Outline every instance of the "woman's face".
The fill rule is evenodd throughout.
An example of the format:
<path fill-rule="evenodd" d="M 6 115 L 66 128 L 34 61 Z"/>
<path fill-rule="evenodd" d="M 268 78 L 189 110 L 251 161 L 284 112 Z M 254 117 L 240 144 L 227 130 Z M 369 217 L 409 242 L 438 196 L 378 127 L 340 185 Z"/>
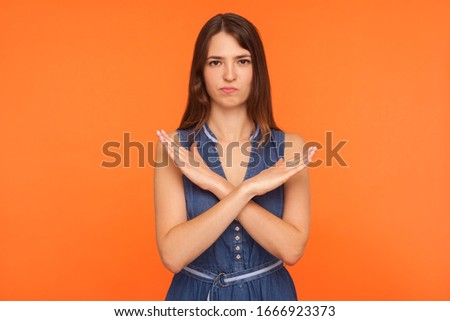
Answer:
<path fill-rule="evenodd" d="M 224 32 L 220 32 L 211 38 L 208 51 L 207 58 L 204 68 L 204 76 L 206 89 L 211 99 L 211 105 L 217 107 L 225 108 L 240 107 L 246 108 L 246 102 L 250 93 L 252 77 L 252 62 L 250 52 L 240 46 L 234 37 Z"/>

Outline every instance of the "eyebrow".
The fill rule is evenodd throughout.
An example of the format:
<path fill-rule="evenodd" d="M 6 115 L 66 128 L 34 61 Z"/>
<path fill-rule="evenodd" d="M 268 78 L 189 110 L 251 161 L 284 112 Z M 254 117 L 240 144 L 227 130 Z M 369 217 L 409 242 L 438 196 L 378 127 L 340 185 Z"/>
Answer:
<path fill-rule="evenodd" d="M 246 57 L 251 58 L 251 55 L 250 55 L 244 54 L 246 55 L 241 55 L 233 57 L 236 59 L 246 58 L 248 58 Z M 222 59 L 225 57 L 217 56 L 210 56 L 206 59 Z"/>

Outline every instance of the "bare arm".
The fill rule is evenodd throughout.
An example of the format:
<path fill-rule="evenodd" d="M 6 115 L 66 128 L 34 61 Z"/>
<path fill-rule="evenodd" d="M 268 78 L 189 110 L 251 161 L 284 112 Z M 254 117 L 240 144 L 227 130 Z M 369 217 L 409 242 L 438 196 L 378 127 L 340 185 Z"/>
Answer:
<path fill-rule="evenodd" d="M 184 190 L 182 178 L 183 174 L 169 157 L 166 150 L 159 141 L 156 147 L 156 163 L 161 164 L 165 158 L 166 166 L 156 166 L 154 177 L 154 194 L 157 244 L 162 261 L 169 270 L 176 273 L 196 258 L 215 242 L 218 238 L 243 209 L 252 196 L 244 186 L 233 189 L 215 205 L 194 219 L 187 221 Z M 176 132 L 168 134 L 172 139 Z"/>
<path fill-rule="evenodd" d="M 310 211 L 310 197 L 309 178 L 308 167 L 293 176 L 285 183 L 284 192 L 284 205 L 283 218 L 281 219 L 271 213 L 253 201 L 249 201 L 237 218 L 252 238 L 270 253 L 279 258 L 289 265 L 293 265 L 302 257 L 309 235 Z M 301 136 L 294 134 L 286 134 L 286 141 L 294 142 L 292 148 L 286 148 L 285 153 L 285 158 L 289 160 L 293 158 L 295 153 L 300 154 L 304 145 L 304 141 Z M 220 200 L 237 188 L 223 178 L 215 194 Z"/>

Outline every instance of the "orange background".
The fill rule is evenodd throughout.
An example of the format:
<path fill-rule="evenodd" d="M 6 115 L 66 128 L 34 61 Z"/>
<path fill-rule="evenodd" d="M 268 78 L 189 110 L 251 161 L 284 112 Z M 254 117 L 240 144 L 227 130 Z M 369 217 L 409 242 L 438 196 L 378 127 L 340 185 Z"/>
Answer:
<path fill-rule="evenodd" d="M 450 116 L 450 7 L 448 1 L 227 1 L 223 5 L 217 1 L 107 1 L 0 1 L 0 130 L 2 145 L 0 164 L 0 300 L 163 300 L 173 275 L 160 262 L 155 242 L 153 198 L 153 166 L 138 167 L 137 147 L 132 150 L 131 167 L 103 168 L 100 162 L 112 160 L 102 154 L 102 145 L 109 141 L 123 142 L 123 133 L 130 132 L 131 140 L 150 145 L 150 158 L 156 140 L 155 129 L 175 130 L 186 105 L 188 78 L 195 39 L 203 24 L 216 13 L 233 12 L 243 15 L 258 27 L 266 50 L 272 87 L 275 119 L 282 130 L 300 133 L 306 140 L 325 144 L 325 132 L 333 132 L 333 147 L 340 141 L 348 141 L 339 153 L 348 166 L 340 166 L 337 161 L 311 169 L 311 235 L 305 255 L 291 270 L 300 300 L 450 300 L 450 208 L 448 197 L 450 174 L 449 128 Z M 325 160 L 326 152 L 322 148 L 315 158 Z"/>

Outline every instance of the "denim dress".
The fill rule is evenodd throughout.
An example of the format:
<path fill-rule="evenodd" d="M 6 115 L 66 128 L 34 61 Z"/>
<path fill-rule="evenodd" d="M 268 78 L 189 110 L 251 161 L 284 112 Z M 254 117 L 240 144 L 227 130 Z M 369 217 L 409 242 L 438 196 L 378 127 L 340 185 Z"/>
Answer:
<path fill-rule="evenodd" d="M 209 300 L 272 301 L 297 300 L 296 290 L 292 278 L 282 262 L 254 241 L 238 221 L 234 220 L 214 243 L 199 256 L 179 272 L 174 275 L 165 299 L 166 301 L 181 300 L 200 301 Z M 269 143 L 263 147 L 257 148 L 257 143 L 261 136 L 260 130 L 255 122 L 255 129 L 249 137 L 251 144 L 247 145 L 243 152 L 251 152 L 244 180 L 251 178 L 278 161 L 279 157 L 284 157 L 284 132 L 272 129 Z M 206 123 L 201 129 L 195 132 L 190 129 L 178 130 L 180 144 L 189 150 L 190 146 L 194 141 L 198 142 L 198 150 L 204 161 L 214 172 L 226 178 L 219 156 L 217 148 L 217 138 Z M 218 198 L 212 193 L 197 186 L 183 175 L 183 180 L 188 220 L 200 215 L 219 202 Z M 265 194 L 252 197 L 253 201 L 274 215 L 281 218 L 283 213 L 284 191 L 284 184 Z M 266 232 L 270 234 L 270 227 Z"/>

